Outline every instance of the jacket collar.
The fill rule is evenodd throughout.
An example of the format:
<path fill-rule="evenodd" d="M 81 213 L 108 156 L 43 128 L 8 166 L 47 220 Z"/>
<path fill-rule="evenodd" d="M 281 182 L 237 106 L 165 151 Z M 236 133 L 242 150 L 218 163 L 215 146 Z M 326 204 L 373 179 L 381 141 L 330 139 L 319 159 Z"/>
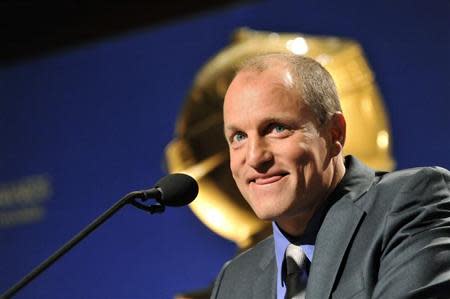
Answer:
<path fill-rule="evenodd" d="M 374 171 L 365 166 L 355 158 L 351 156 L 346 156 L 346 174 L 336 189 L 334 196 L 332 196 L 330 204 L 331 206 L 327 212 L 317 236 L 314 254 L 309 276 L 306 297 L 310 299 L 317 298 L 329 298 L 343 258 L 348 247 L 365 213 L 356 203 L 367 191 L 373 183 L 375 175 Z M 341 198 L 338 193 L 343 194 Z"/>

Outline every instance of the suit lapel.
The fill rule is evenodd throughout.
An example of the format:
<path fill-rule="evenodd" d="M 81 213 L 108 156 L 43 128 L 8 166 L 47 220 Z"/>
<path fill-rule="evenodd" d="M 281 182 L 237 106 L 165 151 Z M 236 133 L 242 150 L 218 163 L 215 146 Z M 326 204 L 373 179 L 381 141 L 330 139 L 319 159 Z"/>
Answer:
<path fill-rule="evenodd" d="M 308 280 L 307 293 L 306 298 L 310 299 L 315 298 L 320 299 L 329 298 L 341 263 L 347 248 L 364 214 L 364 212 L 355 206 L 352 202 L 344 200 L 339 200 L 328 213 L 322 225 L 322 227 L 317 237 L 315 248 L 314 255 Z"/>
<path fill-rule="evenodd" d="M 351 242 L 365 213 L 356 203 L 370 187 L 373 182 L 374 176 L 374 172 L 360 163 L 355 159 L 349 156 L 349 166 L 346 174 L 348 182 L 352 182 L 347 187 L 349 192 L 331 206 L 322 224 L 316 239 L 314 254 L 309 275 L 307 289 L 306 298 L 311 299 L 322 299 L 329 298 L 341 264 L 347 249 Z"/>
<path fill-rule="evenodd" d="M 272 241 L 270 249 L 265 251 L 263 256 L 258 266 L 260 270 L 259 276 L 255 280 L 253 287 L 253 299 L 272 299 L 276 298 L 276 265 L 273 242 Z"/>

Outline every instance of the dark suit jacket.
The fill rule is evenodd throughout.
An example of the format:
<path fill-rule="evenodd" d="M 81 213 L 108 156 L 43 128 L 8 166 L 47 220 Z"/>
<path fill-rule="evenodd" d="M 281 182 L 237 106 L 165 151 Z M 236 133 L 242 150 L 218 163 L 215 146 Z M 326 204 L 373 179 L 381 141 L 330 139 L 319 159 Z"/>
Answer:
<path fill-rule="evenodd" d="M 351 157 L 347 157 L 349 164 L 347 171 L 352 183 L 348 193 L 334 203 L 328 211 L 317 235 L 314 254 L 309 275 L 306 295 L 306 299 L 347 298 L 450 298 L 450 172 L 438 167 L 418 168 L 388 173 L 376 173 Z M 276 286 L 276 266 L 274 250 L 273 237 L 269 237 L 251 249 L 238 256 L 223 267 L 216 281 L 211 298 L 241 299 L 250 298 L 275 298 Z"/>

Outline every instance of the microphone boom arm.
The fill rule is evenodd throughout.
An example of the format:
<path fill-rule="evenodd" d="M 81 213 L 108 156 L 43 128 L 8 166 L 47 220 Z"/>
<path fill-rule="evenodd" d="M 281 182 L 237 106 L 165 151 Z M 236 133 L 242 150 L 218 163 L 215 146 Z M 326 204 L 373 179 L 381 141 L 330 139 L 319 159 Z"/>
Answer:
<path fill-rule="evenodd" d="M 151 198 L 155 198 L 159 199 L 160 195 L 160 191 L 156 188 L 146 190 L 130 192 L 122 198 L 110 208 L 94 220 L 70 240 L 62 246 L 54 253 L 30 272 L 24 277 L 0 296 L 1 299 L 5 299 L 10 298 L 29 283 L 40 274 L 49 267 L 72 248 L 78 244 L 82 240 L 86 237 L 99 226 L 107 220 L 126 204 L 131 204 L 138 208 L 145 210 L 151 213 L 160 213 L 164 211 L 164 205 L 160 203 L 153 205 L 147 206 L 137 201 L 138 198 L 144 200 Z"/>

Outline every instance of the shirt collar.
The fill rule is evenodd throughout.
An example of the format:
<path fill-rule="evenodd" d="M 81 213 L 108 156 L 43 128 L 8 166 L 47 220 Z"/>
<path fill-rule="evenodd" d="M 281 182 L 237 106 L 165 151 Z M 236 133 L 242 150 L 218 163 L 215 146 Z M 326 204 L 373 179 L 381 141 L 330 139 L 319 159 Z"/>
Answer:
<path fill-rule="evenodd" d="M 277 268 L 280 275 L 281 275 L 281 268 L 283 261 L 285 252 L 288 245 L 292 243 L 300 246 L 304 250 L 307 257 L 310 262 L 312 261 L 315 241 L 316 236 L 323 218 L 321 212 L 316 213 L 310 221 L 310 223 L 302 236 L 298 238 L 293 238 L 282 232 L 282 231 L 275 222 L 272 223 L 274 240 L 276 260 L 277 264 Z"/>

